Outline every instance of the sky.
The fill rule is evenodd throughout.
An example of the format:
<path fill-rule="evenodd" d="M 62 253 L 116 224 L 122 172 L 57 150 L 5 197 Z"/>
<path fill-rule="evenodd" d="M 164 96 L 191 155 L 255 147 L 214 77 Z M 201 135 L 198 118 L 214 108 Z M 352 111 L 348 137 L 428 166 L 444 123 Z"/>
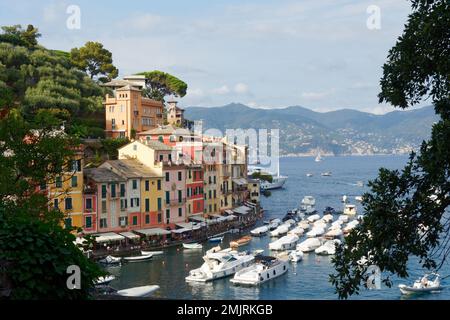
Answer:
<path fill-rule="evenodd" d="M 234 102 L 257 108 L 279 108 L 298 105 L 322 112 L 346 108 L 380 114 L 394 110 L 391 106 L 378 103 L 379 81 L 388 52 L 402 31 L 410 10 L 410 2 L 406 0 L 305 0 L 294 1 L 274 0 L 190 0 L 140 1 L 18 0 L 12 1 L 0 0 L 0 25 L 33 24 L 43 33 L 40 42 L 47 48 L 65 50 L 81 46 L 88 41 L 99 41 L 113 53 L 114 64 L 118 67 L 121 76 L 143 71 L 160 70 L 173 74 L 188 84 L 188 94 L 180 100 L 180 106 L 220 106 Z M 74 22 L 73 4 L 79 8 L 79 26 L 66 22 Z"/>

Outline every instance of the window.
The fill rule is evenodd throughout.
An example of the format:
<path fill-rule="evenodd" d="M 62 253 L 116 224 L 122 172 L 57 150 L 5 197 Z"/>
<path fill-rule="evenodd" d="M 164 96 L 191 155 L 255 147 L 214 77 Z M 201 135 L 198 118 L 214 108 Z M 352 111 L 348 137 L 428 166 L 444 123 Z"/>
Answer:
<path fill-rule="evenodd" d="M 89 216 L 85 218 L 85 228 L 91 228 L 92 226 L 92 218 L 93 217 Z"/>
<path fill-rule="evenodd" d="M 168 154 L 168 161 L 172 161 L 172 157 L 171 154 Z"/>
<path fill-rule="evenodd" d="M 47 187 L 45 182 L 42 182 L 40 185 L 40 190 L 42 191 L 46 190 Z"/>
<path fill-rule="evenodd" d="M 92 208 L 92 200 L 91 198 L 87 198 L 85 203 L 85 207 L 87 210 L 91 210 Z"/>
<path fill-rule="evenodd" d="M 56 176 L 55 187 L 57 188 L 61 188 L 62 186 L 62 179 L 59 175 L 57 178 Z"/>
<path fill-rule="evenodd" d="M 107 226 L 107 219 L 105 218 L 101 218 L 100 221 L 100 228 L 106 228 Z"/>
<path fill-rule="evenodd" d="M 189 179 L 192 179 L 192 173 L 190 169 L 189 172 Z M 194 173 L 194 178 L 195 176 L 195 171 Z"/>
<path fill-rule="evenodd" d="M 145 180 L 145 191 L 149 191 L 149 180 Z"/>
<path fill-rule="evenodd" d="M 126 226 L 128 224 L 127 217 L 119 217 L 119 226 Z"/>
<path fill-rule="evenodd" d="M 114 198 L 116 197 L 116 184 L 111 184 L 111 197 Z"/>
<path fill-rule="evenodd" d="M 137 216 L 133 216 L 132 219 L 132 224 L 134 225 L 138 225 L 138 217 Z"/>
<path fill-rule="evenodd" d="M 150 222 L 150 215 L 146 214 L 148 215 L 145 215 L 145 224 L 149 224 Z"/>
<path fill-rule="evenodd" d="M 125 197 L 125 184 L 121 183 L 123 184 L 120 184 L 120 197 Z"/>
<path fill-rule="evenodd" d="M 71 210 L 73 208 L 72 205 L 72 199 L 73 198 L 69 197 L 65 199 L 65 209 L 67 210 Z"/>
<path fill-rule="evenodd" d="M 137 189 L 137 180 L 132 180 L 132 189 L 135 190 Z"/>
<path fill-rule="evenodd" d="M 209 184 L 213 183 L 212 182 L 212 177 L 210 176 L 209 175 L 208 180 Z"/>
<path fill-rule="evenodd" d="M 212 212 L 212 205 L 210 203 L 209 208 L 209 212 Z"/>
<path fill-rule="evenodd" d="M 180 204 L 182 201 L 182 191 L 180 190 L 178 190 L 178 198 Z"/>
<path fill-rule="evenodd" d="M 147 197 L 145 200 L 145 211 L 148 212 L 150 211 L 150 201 Z"/>
<path fill-rule="evenodd" d="M 161 213 L 158 213 L 157 218 L 158 223 L 161 223 L 162 221 L 162 217 Z"/>
<path fill-rule="evenodd" d="M 67 218 L 63 221 L 65 222 L 65 227 L 67 228 L 71 228 L 72 226 L 72 220 L 71 218 Z"/>
<path fill-rule="evenodd" d="M 102 213 L 106 214 L 107 212 L 107 207 L 106 200 L 102 200 L 101 205 Z"/>
<path fill-rule="evenodd" d="M 162 200 L 163 199 L 159 198 L 157 200 L 158 211 L 162 210 Z"/>
<path fill-rule="evenodd" d="M 217 204 L 214 204 L 214 212 L 217 212 Z"/>
<path fill-rule="evenodd" d="M 159 161 L 162 162 L 163 160 L 163 156 L 161 153 L 159 156 Z"/>
<path fill-rule="evenodd" d="M 188 208 L 188 213 L 191 213 L 191 206 L 189 203 Z M 195 206 L 195 203 L 194 204 Z"/>
<path fill-rule="evenodd" d="M 176 138 L 175 135 L 171 135 L 169 138 L 169 141 L 172 142 L 176 142 Z"/>
<path fill-rule="evenodd" d="M 170 176 L 169 172 L 166 172 L 165 175 L 165 181 L 168 182 L 170 181 Z"/>
<path fill-rule="evenodd" d="M 162 144 L 164 141 L 163 136 L 159 136 L 158 139 Z"/>
<path fill-rule="evenodd" d="M 134 207 L 134 198 L 131 198 L 130 201 L 130 207 Z"/>
<path fill-rule="evenodd" d="M 182 173 L 180 170 L 178 173 L 178 181 L 182 181 Z"/>
<path fill-rule="evenodd" d="M 107 187 L 104 183 L 104 185 L 102 185 L 102 198 L 106 198 L 107 192 Z"/>
<path fill-rule="evenodd" d="M 214 184 L 216 184 L 216 176 L 213 177 Z"/>
<path fill-rule="evenodd" d="M 167 191 L 165 193 L 166 200 L 166 204 L 169 204 L 170 202 L 170 193 L 171 192 Z"/>
<path fill-rule="evenodd" d="M 170 209 L 166 209 L 166 219 L 170 219 Z"/>
<path fill-rule="evenodd" d="M 208 192 L 209 199 L 213 198 L 212 197 L 212 192 L 210 189 Z"/>
<path fill-rule="evenodd" d="M 158 191 L 161 190 L 161 181 L 159 178 L 157 181 L 157 189 Z"/>
<path fill-rule="evenodd" d="M 127 207 L 127 199 L 121 199 L 120 202 L 120 206 L 122 211 L 125 211 Z"/>
<path fill-rule="evenodd" d="M 140 205 L 140 198 L 135 198 L 136 207 L 139 207 Z"/>
<path fill-rule="evenodd" d="M 214 198 L 218 197 L 216 195 L 216 190 L 213 190 L 213 198 Z"/>
<path fill-rule="evenodd" d="M 59 199 L 54 199 L 54 209 L 58 209 L 59 207 Z"/>
<path fill-rule="evenodd" d="M 178 208 L 178 216 L 181 217 L 182 217 L 182 208 L 180 208 L 182 207 Z"/>

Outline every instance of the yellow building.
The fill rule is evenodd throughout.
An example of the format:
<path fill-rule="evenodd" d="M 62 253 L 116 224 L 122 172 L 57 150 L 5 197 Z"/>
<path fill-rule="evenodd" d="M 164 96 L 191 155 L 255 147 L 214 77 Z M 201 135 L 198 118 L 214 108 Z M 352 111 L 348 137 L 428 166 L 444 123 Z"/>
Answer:
<path fill-rule="evenodd" d="M 260 184 L 259 180 L 252 179 L 248 179 L 248 185 L 249 197 L 250 201 L 256 204 L 258 204 L 260 201 Z"/>
<path fill-rule="evenodd" d="M 83 227 L 84 223 L 83 214 L 83 187 L 84 183 L 83 178 L 83 168 L 84 167 L 82 146 L 76 150 L 74 158 L 68 161 L 67 170 L 61 175 L 56 177 L 48 186 L 48 195 L 51 206 L 58 208 L 65 214 L 65 226 Z"/>
<path fill-rule="evenodd" d="M 157 226 L 163 224 L 163 204 L 164 192 L 162 186 L 162 171 L 161 176 L 157 176 L 145 178 L 141 179 L 141 203 L 142 201 L 141 210 L 141 227 L 143 228 Z"/>

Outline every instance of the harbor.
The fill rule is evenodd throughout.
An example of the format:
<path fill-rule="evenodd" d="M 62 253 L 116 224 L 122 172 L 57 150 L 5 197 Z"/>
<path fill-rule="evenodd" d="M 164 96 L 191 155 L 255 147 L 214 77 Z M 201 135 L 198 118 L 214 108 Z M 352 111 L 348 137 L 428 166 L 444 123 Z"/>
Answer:
<path fill-rule="evenodd" d="M 160 289 L 153 294 L 153 298 L 187 299 L 337 299 L 329 280 L 329 274 L 335 272 L 331 263 L 332 256 L 317 255 L 313 252 L 304 254 L 302 260 L 297 263 L 287 263 L 287 273 L 257 286 L 238 286 L 231 283 L 232 276 L 203 283 L 184 281 L 190 271 L 201 266 L 206 252 L 219 244 L 204 241 L 200 250 L 185 250 L 181 245 L 163 249 L 163 254 L 155 256 L 149 261 L 137 263 L 125 263 L 120 267 L 113 267 L 106 269 L 117 278 L 110 283 L 112 287 L 120 289 L 151 284 L 159 285 Z M 281 158 L 281 172 L 289 177 L 283 189 L 273 190 L 270 197 L 262 197 L 261 204 L 265 209 L 264 215 L 254 227 L 264 226 L 264 221 L 277 218 L 282 219 L 289 210 L 299 206 L 301 201 L 305 195 L 313 195 L 316 201 L 316 207 L 321 217 L 325 208 L 329 206 L 343 211 L 342 197 L 346 195 L 349 201 L 356 205 L 358 214 L 363 213 L 363 208 L 354 198 L 367 190 L 367 181 L 375 176 L 379 167 L 383 166 L 393 169 L 402 167 L 408 158 L 404 156 L 381 156 L 377 157 L 330 157 L 318 163 L 314 162 L 314 158 Z M 423 276 L 423 272 L 413 260 L 410 265 L 410 279 L 394 279 L 394 284 L 392 288 L 383 287 L 379 290 L 361 290 L 361 294 L 352 297 L 352 299 L 449 299 L 449 294 L 445 289 L 440 292 L 427 295 L 410 297 L 402 295 L 398 288 L 398 284 L 409 283 L 414 279 Z M 277 239 L 266 235 L 253 238 L 248 244 L 238 248 L 239 251 L 253 251 L 263 249 L 263 255 L 272 255 L 276 253 L 268 249 L 269 243 Z M 242 233 L 226 233 L 219 247 L 228 248 L 231 242 L 241 238 L 249 233 L 249 229 Z M 319 172 L 329 170 L 334 174 L 330 177 L 323 177 L 319 174 L 312 177 L 306 177 L 305 172 Z M 298 243 L 304 241 L 307 237 L 302 235 Z M 338 219 L 339 215 L 334 215 L 334 220 Z M 364 181 L 363 187 L 358 181 Z"/>

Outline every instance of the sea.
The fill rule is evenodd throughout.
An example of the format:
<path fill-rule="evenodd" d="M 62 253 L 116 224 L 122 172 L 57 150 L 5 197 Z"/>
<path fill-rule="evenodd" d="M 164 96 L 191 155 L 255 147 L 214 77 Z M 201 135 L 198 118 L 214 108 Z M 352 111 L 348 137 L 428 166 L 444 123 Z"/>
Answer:
<path fill-rule="evenodd" d="M 185 278 L 191 269 L 198 268 L 203 262 L 202 258 L 206 251 L 217 244 L 204 243 L 203 250 L 185 250 L 181 247 L 166 248 L 163 255 L 156 256 L 150 261 L 123 264 L 119 267 L 108 268 L 109 273 L 116 275 L 116 279 L 110 285 L 117 289 L 153 284 L 159 284 L 160 288 L 153 296 L 157 298 L 174 299 L 214 299 L 247 300 L 270 299 L 276 300 L 299 299 L 331 300 L 339 298 L 329 280 L 329 275 L 335 273 L 330 256 L 317 256 L 313 253 L 305 254 L 303 260 L 296 264 L 290 263 L 288 272 L 284 275 L 256 287 L 235 286 L 226 278 L 207 283 L 186 283 Z M 263 220 L 284 217 L 288 210 L 298 207 L 303 197 L 309 195 L 315 197 L 317 210 L 321 213 L 325 207 L 330 206 L 342 211 L 342 197 L 346 194 L 349 202 L 357 205 L 358 214 L 364 214 L 361 205 L 354 198 L 368 191 L 367 182 L 376 177 L 380 167 L 391 169 L 401 169 L 406 163 L 409 157 L 402 155 L 385 155 L 381 156 L 348 156 L 326 157 L 320 162 L 315 162 L 313 157 L 289 157 L 280 159 L 280 170 L 282 175 L 287 175 L 288 179 L 283 189 L 272 190 L 269 197 L 262 196 L 261 205 L 265 210 L 264 217 L 257 225 L 262 225 Z M 408 296 L 402 296 L 397 286 L 402 283 L 411 284 L 425 273 L 413 257 L 408 265 L 409 278 L 403 279 L 393 278 L 393 286 L 389 288 L 383 285 L 380 289 L 361 289 L 359 294 L 348 299 L 450 299 L 450 290 L 445 287 L 450 278 L 442 281 L 443 290 L 436 293 Z M 268 244 L 275 239 L 268 236 L 254 237 L 248 245 L 240 248 L 244 250 L 265 249 L 265 254 L 269 255 Z M 230 241 L 243 235 L 227 234 L 221 246 L 227 248 Z M 446 265 L 440 272 L 441 276 L 450 275 L 450 266 Z M 332 176 L 324 177 L 320 173 L 330 171 Z M 307 177 L 306 173 L 312 173 L 313 177 Z"/>

